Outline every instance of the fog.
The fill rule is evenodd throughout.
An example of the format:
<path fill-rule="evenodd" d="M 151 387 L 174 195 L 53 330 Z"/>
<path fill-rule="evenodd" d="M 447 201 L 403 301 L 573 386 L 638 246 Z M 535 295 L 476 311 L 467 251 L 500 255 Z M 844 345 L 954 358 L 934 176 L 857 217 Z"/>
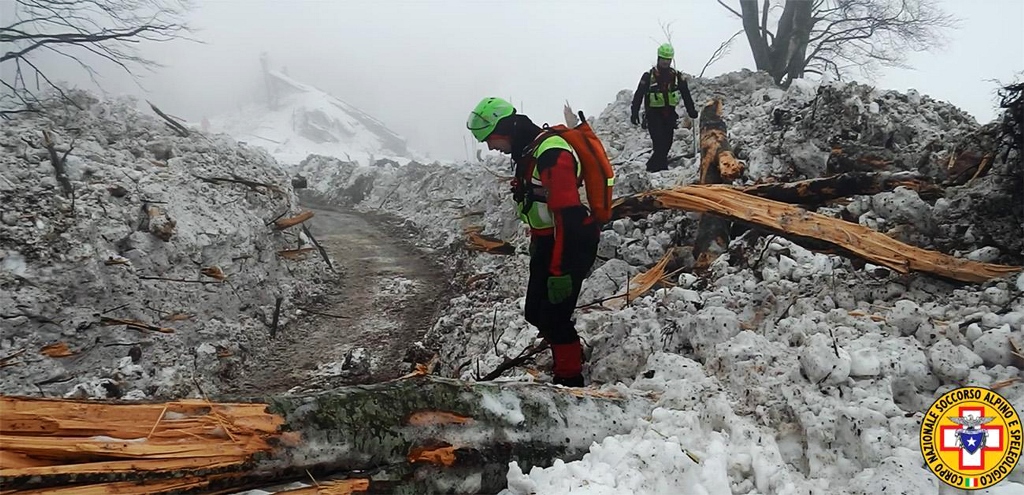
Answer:
<path fill-rule="evenodd" d="M 599 114 L 620 89 L 634 89 L 641 74 L 654 63 L 656 46 L 665 40 L 660 24 L 669 24 L 676 51 L 676 68 L 697 75 L 719 44 L 741 28 L 740 21 L 713 0 L 519 2 L 444 0 L 416 1 L 317 1 L 219 0 L 199 2 L 187 17 L 199 42 L 180 40 L 139 45 L 142 54 L 165 65 L 160 70 L 139 73 L 141 88 L 112 63 L 97 63 L 101 87 L 110 94 L 131 93 L 151 100 L 167 112 L 195 121 L 261 98 L 260 52 L 266 52 L 273 67 L 285 67 L 290 76 L 326 91 L 370 113 L 407 138 L 411 147 L 434 158 L 465 158 L 467 151 L 466 115 L 482 96 L 504 96 L 536 121 L 558 122 L 565 100 L 590 114 Z M 946 48 L 908 56 L 913 69 L 885 69 L 876 80 L 864 80 L 881 88 L 902 90 L 914 88 L 935 98 L 951 101 L 985 123 L 995 117 L 995 80 L 1010 82 L 1024 67 L 1024 3 L 1017 0 L 942 1 L 945 10 L 961 19 L 960 29 L 949 32 Z M 754 65 L 749 48 L 740 35 L 728 55 L 707 70 L 708 77 Z M 64 60 L 44 60 L 46 71 L 82 87 L 94 87 L 82 70 Z M 13 0 L 1 0 L 0 16 L 8 12 Z M 694 94 L 699 101 L 709 95 Z"/>

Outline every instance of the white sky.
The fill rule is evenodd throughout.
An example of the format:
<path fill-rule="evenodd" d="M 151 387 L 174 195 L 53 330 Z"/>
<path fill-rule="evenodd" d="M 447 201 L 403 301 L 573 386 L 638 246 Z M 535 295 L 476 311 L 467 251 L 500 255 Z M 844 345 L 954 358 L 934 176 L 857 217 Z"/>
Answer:
<path fill-rule="evenodd" d="M 465 158 L 465 117 L 480 98 L 491 95 L 507 97 L 537 122 L 559 122 L 564 100 L 589 114 L 599 114 L 620 89 L 634 89 L 640 74 L 654 62 L 656 46 L 664 40 L 659 23 L 671 23 L 677 68 L 696 75 L 719 43 L 741 27 L 739 20 L 712 0 L 576 1 L 525 0 L 509 1 L 421 0 L 415 1 L 199 0 L 190 20 L 205 45 L 181 41 L 143 46 L 146 54 L 167 66 L 143 79 L 147 97 L 166 111 L 194 120 L 246 103 L 260 94 L 259 53 L 266 50 L 274 66 L 286 66 L 290 75 L 327 91 L 367 111 L 409 139 L 409 145 L 436 158 Z M 945 10 L 963 20 L 959 29 L 948 33 L 949 42 L 944 49 L 909 56 L 914 69 L 884 69 L 875 86 L 903 91 L 910 88 L 953 103 L 985 122 L 995 117 L 994 78 L 1007 83 L 1024 68 L 1024 0 L 939 0 Z M 736 39 L 730 54 L 707 71 L 708 77 L 754 65 L 743 36 Z M 108 91 L 141 93 L 125 77 L 104 65 L 102 83 Z"/>

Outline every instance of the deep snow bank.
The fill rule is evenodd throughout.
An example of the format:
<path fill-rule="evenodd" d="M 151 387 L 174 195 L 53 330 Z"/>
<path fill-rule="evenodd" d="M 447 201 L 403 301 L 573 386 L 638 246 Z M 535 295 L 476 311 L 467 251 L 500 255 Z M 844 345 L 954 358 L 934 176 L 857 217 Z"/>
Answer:
<path fill-rule="evenodd" d="M 646 423 L 629 435 L 605 439 L 582 461 L 522 473 L 514 464 L 508 473 L 511 493 L 679 493 L 878 493 L 884 488 L 909 493 L 934 493 L 940 483 L 922 465 L 917 436 L 922 411 L 942 392 L 959 385 L 986 385 L 1020 376 L 1021 361 L 1011 353 L 1010 337 L 1024 343 L 1024 275 L 979 285 L 957 286 L 919 275 L 904 276 L 832 255 L 813 253 L 782 238 L 746 233 L 706 274 L 680 274 L 675 287 L 660 289 L 618 310 L 592 308 L 578 312 L 578 327 L 589 348 L 588 377 L 596 383 L 619 383 L 662 394 Z M 357 208 L 386 209 L 404 217 L 427 245 L 457 268 L 466 293 L 454 299 L 432 332 L 444 356 L 443 373 L 468 379 L 486 372 L 533 341 L 537 334 L 521 317 L 527 264 L 524 229 L 515 222 L 507 186 L 508 160 L 494 157 L 478 163 L 368 167 L 325 157 L 310 157 L 299 167 L 317 193 Z M 903 94 L 855 84 L 794 85 L 786 91 L 775 88 L 760 75 L 742 72 L 692 83 L 698 101 L 722 95 L 731 139 L 749 168 L 742 182 L 812 177 L 836 170 L 843 162 L 832 156 L 834 146 L 882 154 L 884 169 L 919 170 L 940 182 L 952 179 L 945 164 L 960 159 L 969 136 L 992 132 L 950 105 L 913 93 Z M 1019 157 L 1013 154 L 997 159 L 990 173 L 961 186 L 949 186 L 945 198 L 931 204 L 903 189 L 821 209 L 826 213 L 846 216 L 919 245 L 1001 262 L 1020 262 L 1021 204 L 1013 187 L 1020 176 Z M 696 217 L 682 212 L 660 212 L 643 219 L 615 221 L 603 231 L 599 262 L 585 284 L 581 305 L 622 291 L 626 278 L 651 266 L 668 248 L 692 245 Z M 622 91 L 594 123 L 617 167 L 617 195 L 696 181 L 696 159 L 686 156 L 693 135 L 684 122 L 676 132 L 674 169 L 653 175 L 642 170 L 650 145 L 643 131 L 628 124 L 629 91 Z M 461 229 L 472 225 L 518 246 L 514 256 L 475 255 L 461 250 Z M 1019 411 L 1024 410 L 1024 385 L 1014 383 L 999 390 Z M 1024 484 L 1024 467 L 1019 466 L 1009 479 Z M 520 368 L 511 379 L 534 379 Z M 700 465 L 681 454 L 684 449 L 694 454 Z M 535 365 L 542 370 L 548 365 L 544 356 Z"/>
<path fill-rule="evenodd" d="M 174 135 L 160 121 L 137 112 L 133 100 L 98 101 L 87 93 L 71 93 L 83 111 L 51 99 L 47 115 L 21 114 L 4 123 L 0 141 L 0 358 L 22 353 L 7 362 L 0 376 L 0 393 L 103 398 L 182 398 L 216 393 L 225 381 L 232 379 L 236 363 L 267 340 L 276 297 L 283 298 L 280 325 L 288 324 L 295 312 L 293 298 L 318 294 L 322 262 L 284 260 L 276 251 L 305 245 L 293 231 L 275 231 L 267 221 L 298 211 L 289 176 L 264 152 L 226 139 L 197 134 L 185 139 Z M 49 154 L 42 146 L 42 130 L 52 131 L 58 154 L 66 157 L 67 174 L 74 189 L 73 200 L 61 195 Z M 172 334 L 135 328 L 106 319 L 131 320 L 172 330 Z M 44 346 L 65 344 L 70 355 L 52 358 L 40 353 Z M 219 179 L 252 181 L 248 186 Z"/>

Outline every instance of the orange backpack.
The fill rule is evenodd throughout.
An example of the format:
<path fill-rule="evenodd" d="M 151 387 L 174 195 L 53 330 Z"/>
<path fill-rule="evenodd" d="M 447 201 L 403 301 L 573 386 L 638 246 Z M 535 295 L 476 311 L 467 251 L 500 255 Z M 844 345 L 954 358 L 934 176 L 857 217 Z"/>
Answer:
<path fill-rule="evenodd" d="M 544 131 L 549 131 L 563 138 L 575 150 L 580 162 L 581 174 L 586 190 L 587 200 L 593 217 L 602 224 L 608 222 L 611 218 L 614 172 L 605 151 L 604 145 L 596 135 L 580 110 L 580 123 L 572 129 L 563 124 L 543 127 Z"/>

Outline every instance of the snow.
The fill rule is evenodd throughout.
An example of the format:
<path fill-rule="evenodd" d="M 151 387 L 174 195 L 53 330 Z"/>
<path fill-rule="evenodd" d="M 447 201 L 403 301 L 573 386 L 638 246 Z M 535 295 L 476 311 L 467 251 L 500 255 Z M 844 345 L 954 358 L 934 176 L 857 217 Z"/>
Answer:
<path fill-rule="evenodd" d="M 651 398 L 628 403 L 627 416 L 601 418 L 585 406 L 565 419 L 565 427 L 593 434 L 584 457 L 528 469 L 510 462 L 506 494 L 829 493 L 954 493 L 923 467 L 917 439 L 922 411 L 947 389 L 1021 378 L 1021 361 L 1012 354 L 1011 338 L 1024 342 L 1024 274 L 981 284 L 954 284 L 919 274 L 903 275 L 835 255 L 812 252 L 782 237 L 746 232 L 704 273 L 680 272 L 677 287 L 663 287 L 627 302 L 596 305 L 577 311 L 577 328 L 586 343 L 585 373 L 593 388 Z M 453 297 L 424 341 L 441 350 L 440 375 L 470 380 L 537 341 L 536 331 L 522 317 L 528 258 L 526 231 L 512 212 L 509 160 L 489 153 L 481 162 L 425 164 L 411 159 L 384 161 L 383 140 L 367 135 L 368 121 L 344 116 L 353 110 L 279 73 L 278 80 L 294 89 L 278 111 L 250 114 L 252 129 L 241 115 L 219 123 L 235 135 L 260 135 L 277 141 L 269 150 L 308 179 L 311 195 L 360 210 L 385 209 L 402 218 L 421 246 L 451 265 L 464 292 Z M 127 123 L 81 141 L 68 165 L 90 219 L 100 218 L 92 198 L 116 184 L 133 194 L 164 200 L 143 232 L 131 232 L 138 203 L 110 209 L 120 223 L 92 221 L 72 232 L 78 242 L 69 243 L 55 214 L 22 218 L 5 207 L 0 220 L 17 225 L 17 238 L 1 244 L 0 282 L 32 281 L 4 299 L 4 308 L 20 305 L 29 316 L 57 306 L 59 271 L 85 258 L 124 257 L 126 272 L 158 268 L 169 273 L 195 259 L 228 266 L 244 247 L 257 257 L 278 247 L 280 239 L 265 231 L 263 221 L 294 205 L 286 174 L 264 152 L 220 138 L 211 143 L 157 136 L 160 125 L 107 105 L 98 105 L 95 118 Z M 690 84 L 698 100 L 713 94 L 724 96 L 730 141 L 750 167 L 740 184 L 768 178 L 784 180 L 824 175 L 834 140 L 888 149 L 895 157 L 889 168 L 939 173 L 954 143 L 980 129 L 972 118 L 944 102 L 851 83 L 795 81 L 786 91 L 773 87 L 764 75 L 742 71 Z M 1010 208 L 1000 208 L 1002 179 L 995 173 L 962 186 L 948 186 L 945 198 L 933 204 L 906 188 L 820 209 L 883 230 L 909 228 L 908 242 L 1002 263 L 1021 262 L 1020 232 Z M 188 329 L 207 340 L 177 334 L 154 345 L 190 350 L 186 360 L 159 371 L 104 353 L 101 372 L 81 376 L 59 391 L 75 396 L 105 397 L 113 379 L 130 384 L 127 396 L 138 397 L 149 384 L 183 384 L 182 371 L 213 362 L 221 345 L 238 352 L 237 339 L 258 341 L 253 316 L 228 305 L 228 315 L 204 308 L 210 319 Z M 602 258 L 584 284 L 581 305 L 624 292 L 627 279 L 651 267 L 665 250 L 692 247 L 698 216 L 674 211 L 612 222 L 601 235 Z M 689 121 L 682 121 L 669 156 L 678 157 L 670 170 L 649 175 L 642 167 L 650 146 L 645 132 L 627 123 L 631 91 L 625 90 L 592 121 L 617 169 L 616 196 L 697 181 Z M 247 162 L 236 158 L 223 166 L 203 153 L 238 156 L 260 164 L 244 170 L 284 188 L 288 197 L 272 200 L 248 191 L 234 193 L 235 207 L 216 197 L 214 185 L 190 180 L 182 171 L 231 173 Z M 23 315 L 4 319 L 3 352 L 73 336 L 73 348 L 88 341 L 76 331 L 96 309 L 65 309 L 66 329 L 49 329 Z M 11 184 L 32 184 L 50 198 L 57 186 L 44 154 L 17 146 L 17 153 L 34 156 L 31 167 L 13 167 L 15 154 L 4 151 L 0 171 Z M 290 295 L 308 288 L 276 266 L 263 271 L 237 266 L 248 282 L 240 288 L 263 309 L 274 301 L 247 289 L 272 280 Z M 507 423 L 510 436 L 525 419 L 515 395 L 495 389 L 480 405 Z M 27 392 L 28 384 L 63 373 L 62 365 L 35 365 L 4 374 L 3 392 Z M 464 250 L 464 231 L 471 228 L 512 243 L 516 254 L 497 257 Z M 545 352 L 529 368 L 507 372 L 503 381 L 549 381 L 550 356 Z M 98 290 L 124 289 L 127 275 L 105 276 L 93 265 L 77 273 Z M 1020 465 L 992 493 L 1024 492 L 1024 466 Z M 998 390 L 1019 411 L 1024 411 L 1024 385 L 1017 381 Z M 5 135 L 5 151 L 39 124 L 24 120 Z M 307 138 L 313 130 L 345 138 L 319 148 Z M 109 136 L 144 134 L 127 146 L 106 146 Z M 629 434 L 606 436 L 613 421 L 630 424 Z M 39 250 L 45 234 L 61 240 L 62 249 Z M 214 294 L 196 287 L 185 294 L 193 304 Z M 175 219 L 171 242 L 155 237 Z M 207 303 L 217 309 L 231 299 L 228 293 Z M 34 330 L 9 337 L 9 330 L 32 324 Z M 126 251 L 106 239 L 125 237 Z M 170 151 L 165 167 L 151 164 Z M 407 291 L 401 282 L 385 290 Z M 35 196 L 22 195 L 26 210 Z M 679 257 L 692 268 L 692 255 Z"/>
<path fill-rule="evenodd" d="M 514 425 L 522 423 L 525 419 L 520 407 L 519 397 L 512 393 L 507 391 L 503 391 L 498 394 L 483 393 L 484 397 L 481 403 L 481 407 L 501 418 L 510 424 Z"/>
<path fill-rule="evenodd" d="M 744 235 L 704 275 L 681 272 L 678 286 L 658 289 L 625 304 L 603 304 L 576 312 L 577 327 L 586 346 L 585 376 L 596 386 L 655 392 L 656 402 L 631 433 L 598 439 L 582 459 L 529 469 L 511 462 L 504 494 L 816 493 L 936 493 L 941 482 L 922 466 L 918 435 L 921 412 L 941 393 L 957 385 L 985 385 L 1020 376 L 1020 361 L 1012 361 L 1007 337 L 1021 338 L 1024 276 L 977 285 L 955 285 L 922 275 L 904 277 L 870 263 L 860 268 L 841 256 L 814 253 L 783 238 Z M 317 196 L 370 211 L 384 204 L 405 221 L 423 246 L 443 254 L 466 277 L 489 275 L 452 300 L 427 338 L 441 347 L 441 374 L 472 380 L 476 369 L 488 371 L 536 340 L 536 332 L 521 316 L 527 271 L 526 232 L 513 215 L 507 188 L 510 171 L 508 159 L 488 153 L 481 162 L 365 166 L 346 160 L 312 156 L 298 166 Z M 759 75 L 742 72 L 691 82 L 698 99 L 712 93 L 724 95 L 730 140 L 750 167 L 744 181 L 814 177 L 826 172 L 832 136 L 848 128 L 862 129 L 848 139 L 870 146 L 891 140 L 900 157 L 891 170 L 912 170 L 911 164 L 948 159 L 943 149 L 925 149 L 928 141 L 941 135 L 948 144 L 979 129 L 973 119 L 945 103 L 849 83 L 811 84 L 801 80 L 785 91 L 774 88 Z M 909 188 L 851 199 L 847 213 L 876 229 L 914 228 L 907 240 L 934 249 L 937 243 L 966 254 L 978 250 L 993 262 L 1019 262 L 1022 252 L 988 250 L 981 237 L 961 235 L 969 227 L 1003 235 L 999 241 L 1017 247 L 1015 236 L 1000 228 L 1013 220 L 1010 211 L 999 211 L 988 225 L 972 219 L 974 202 L 997 182 L 952 188 L 934 205 Z M 626 279 L 651 267 L 666 249 L 691 246 L 697 217 L 683 212 L 658 212 L 645 218 L 616 220 L 605 228 L 598 248 L 601 258 L 580 293 L 581 306 L 623 292 Z M 649 174 L 642 169 L 650 146 L 645 132 L 627 123 L 631 91 L 622 91 L 591 123 L 603 141 L 617 171 L 616 196 L 696 181 L 696 158 L 687 156 L 692 137 L 684 118 L 669 156 L 680 157 L 669 171 Z M 517 253 L 508 257 L 461 251 L 463 229 L 472 227 L 513 244 Z M 547 381 L 550 357 L 539 355 L 532 374 L 519 369 L 506 373 L 506 380 Z M 1014 383 L 999 390 L 1019 410 L 1024 410 L 1024 385 Z M 999 488 L 1024 489 L 1024 468 L 1019 466 Z M 515 406 L 494 398 L 493 410 L 514 416 Z"/>
<path fill-rule="evenodd" d="M 173 136 L 160 120 L 138 113 L 134 99 L 99 101 L 84 92 L 71 92 L 82 112 L 48 99 L 50 114 L 21 114 L 4 123 L 0 138 L 0 216 L 5 221 L 0 239 L 0 357 L 24 351 L 28 357 L 14 361 L 0 376 L 0 390 L 7 394 L 39 394 L 81 398 L 171 399 L 216 394 L 235 365 L 253 349 L 266 345 L 269 336 L 263 321 L 273 311 L 276 294 L 284 298 L 280 321 L 291 320 L 297 298 L 321 292 L 316 281 L 324 267 L 317 261 L 283 261 L 275 251 L 303 244 L 268 226 L 268 220 L 299 210 L 288 174 L 263 151 L 196 132 L 186 138 Z M 73 202 L 59 193 L 48 151 L 41 147 L 42 129 L 51 130 L 59 154 L 69 149 L 66 172 L 75 190 Z M 171 334 L 103 324 L 103 317 L 132 320 L 174 330 Z M 60 342 L 66 343 L 73 356 L 53 359 L 39 354 L 41 347 Z M 266 184 L 254 187 L 201 179 L 235 177 Z M 202 275 L 200 269 L 217 267 L 227 275 L 224 284 Z"/>
<path fill-rule="evenodd" d="M 332 156 L 370 165 L 378 160 L 392 160 L 402 164 L 414 159 L 422 160 L 416 152 L 407 149 L 405 139 L 376 119 L 341 99 L 293 79 L 278 71 L 269 71 L 266 77 L 280 88 L 283 95 L 274 106 L 264 102 L 246 105 L 231 113 L 209 118 L 210 130 L 228 134 L 239 141 L 266 149 L 282 165 L 295 165 L 311 154 Z"/>

